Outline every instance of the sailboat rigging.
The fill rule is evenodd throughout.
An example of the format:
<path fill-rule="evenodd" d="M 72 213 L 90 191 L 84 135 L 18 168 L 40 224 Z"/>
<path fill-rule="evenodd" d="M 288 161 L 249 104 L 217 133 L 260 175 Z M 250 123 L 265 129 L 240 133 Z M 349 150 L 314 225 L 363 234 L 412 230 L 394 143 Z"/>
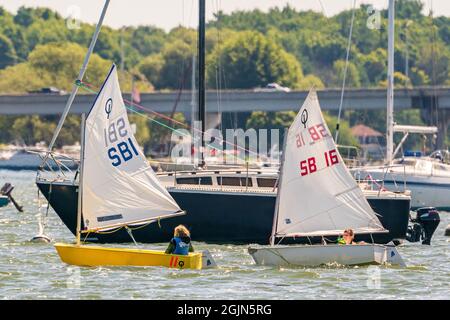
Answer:
<path fill-rule="evenodd" d="M 206 21 L 205 17 L 206 5 L 205 0 L 199 0 L 199 15 L 198 38 L 198 68 L 199 78 L 198 109 L 198 115 L 201 126 L 201 134 L 200 155 L 201 157 L 200 166 L 203 167 L 205 166 L 205 157 L 204 153 L 205 149 L 205 144 L 204 137 L 205 139 L 206 121 L 206 114 L 205 101 L 206 97 L 205 78 L 205 37 Z"/>
<path fill-rule="evenodd" d="M 54 244 L 62 260 L 70 264 L 91 266 L 104 265 L 157 265 L 171 267 L 200 269 L 202 265 L 202 253 L 191 253 L 186 256 L 175 256 L 182 264 L 173 265 L 170 259 L 174 260 L 174 255 L 156 251 L 133 249 L 93 247 L 81 245 L 81 234 L 124 227 L 129 231 L 128 226 L 153 222 L 159 220 L 185 214 L 163 186 L 161 185 L 137 143 L 128 120 L 127 113 L 120 89 L 116 65 L 113 65 L 83 124 L 79 179 L 80 183 L 77 222 L 77 241 L 76 245 L 62 244 Z M 81 217 L 85 228 L 81 231 Z M 131 240 L 135 240 L 130 232 Z"/>
<path fill-rule="evenodd" d="M 189 214 L 163 220 L 160 224 L 152 223 L 144 225 L 132 233 L 137 242 L 149 243 L 164 242 L 170 237 L 173 229 L 179 224 L 183 224 L 195 231 L 196 240 L 215 243 L 257 243 L 266 244 L 270 235 L 276 196 L 274 183 L 278 175 L 278 171 L 267 169 L 262 170 L 222 169 L 218 170 L 196 170 L 189 172 L 166 172 L 158 173 L 158 178 L 176 201 Z M 77 216 L 77 190 L 80 184 L 77 176 L 60 174 L 56 179 L 54 173 L 41 170 L 37 173 L 36 184 L 66 226 L 76 236 Z M 404 239 L 409 215 L 409 197 L 397 194 L 385 192 L 380 193 L 374 190 L 365 190 L 364 192 L 370 203 L 383 216 L 382 221 L 386 228 L 390 230 L 389 234 L 374 234 L 376 242 L 385 243 L 397 238 Z M 116 232 L 93 232 L 83 235 L 83 240 L 90 242 L 109 243 L 130 242 L 130 235 L 122 228 Z M 206 125 L 204 112 L 196 115 Z M 360 240 L 370 241 L 369 235 L 361 235 Z M 193 126 L 192 130 L 199 133 L 204 131 Z M 204 19 L 199 24 L 199 29 L 204 28 Z M 307 239 L 296 237 L 299 242 Z M 80 225 L 85 228 L 83 218 Z M 201 13 L 205 7 L 199 6 Z M 211 225 L 216 226 L 212 232 Z M 201 80 L 203 72 L 199 72 Z M 204 92 L 204 87 L 198 93 Z M 199 52 L 204 53 L 204 49 Z"/>
<path fill-rule="evenodd" d="M 398 190 L 397 182 L 404 182 L 406 186 L 411 192 L 412 201 L 411 208 L 416 209 L 423 207 L 432 207 L 445 210 L 450 208 L 449 194 L 450 190 L 450 185 L 448 182 L 450 175 L 450 165 L 446 163 L 442 159 L 430 157 L 413 157 L 406 155 L 400 159 L 395 159 L 396 154 L 400 151 L 409 134 L 413 133 L 424 134 L 437 134 L 438 128 L 434 126 L 429 127 L 405 125 L 397 125 L 394 120 L 394 73 L 395 9 L 395 0 L 389 0 L 388 51 L 388 75 L 386 133 L 386 144 L 385 167 L 367 167 L 355 169 L 355 172 L 370 176 L 374 179 L 378 180 L 382 180 L 384 185 L 391 189 Z M 394 151 L 394 133 L 404 133 L 404 135 Z"/>
<path fill-rule="evenodd" d="M 344 163 L 321 112 L 317 94 L 313 88 L 310 92 L 288 131 L 282 164 L 273 228 L 271 246 L 249 246 L 249 252 L 257 264 L 280 265 L 317 265 L 335 262 L 346 265 L 389 262 L 405 265 L 395 247 L 371 244 L 363 244 L 352 246 L 326 245 L 300 245 L 278 246 L 273 243 L 275 238 L 291 238 L 301 236 L 325 236 L 342 234 L 346 228 L 352 228 L 355 233 L 372 233 L 388 232 L 383 227 Z"/>

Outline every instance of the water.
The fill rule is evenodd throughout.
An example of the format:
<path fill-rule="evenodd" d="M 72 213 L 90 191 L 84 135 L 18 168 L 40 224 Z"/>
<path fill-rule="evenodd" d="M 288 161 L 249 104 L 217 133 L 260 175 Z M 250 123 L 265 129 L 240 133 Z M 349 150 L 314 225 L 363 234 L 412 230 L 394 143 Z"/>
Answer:
<path fill-rule="evenodd" d="M 430 246 L 408 243 L 398 249 L 409 267 L 405 269 L 392 267 L 356 267 L 280 268 L 256 266 L 246 251 L 246 246 L 212 245 L 193 243 L 196 249 L 210 249 L 220 268 L 207 270 L 176 270 L 156 267 L 136 268 L 131 267 L 111 268 L 80 268 L 67 266 L 61 262 L 52 245 L 31 243 L 30 239 L 38 233 L 37 218 L 38 211 L 37 189 L 34 183 L 35 174 L 31 172 L 0 171 L 0 183 L 11 182 L 16 188 L 12 194 L 25 209 L 25 213 L 18 213 L 11 204 L 0 209 L 0 299 L 366 299 L 450 299 L 449 237 L 444 237 L 444 229 L 450 222 L 450 213 L 441 212 L 441 223 Z M 48 220 L 47 234 L 54 240 L 72 242 L 74 238 L 51 209 Z M 164 249 L 166 244 L 141 246 L 148 248 Z"/>

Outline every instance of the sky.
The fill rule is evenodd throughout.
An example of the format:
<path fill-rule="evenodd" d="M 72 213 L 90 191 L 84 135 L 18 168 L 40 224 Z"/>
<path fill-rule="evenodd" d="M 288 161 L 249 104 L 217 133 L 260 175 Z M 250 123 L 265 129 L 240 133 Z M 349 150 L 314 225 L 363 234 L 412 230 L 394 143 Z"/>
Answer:
<path fill-rule="evenodd" d="M 118 29 L 123 26 L 154 25 L 167 30 L 179 25 L 195 27 L 197 23 L 197 0 L 112 0 L 104 24 Z M 317 11 L 324 12 L 328 17 L 341 11 L 352 7 L 353 0 L 206 0 L 207 8 L 207 19 L 211 19 L 214 12 L 221 10 L 227 13 L 237 10 L 249 10 L 257 8 L 263 11 L 275 6 L 283 7 L 287 3 L 298 9 L 305 10 L 311 9 Z M 64 17 L 74 17 L 84 22 L 96 23 L 104 3 L 104 0 L 0 0 L 0 5 L 14 13 L 20 6 L 39 7 L 48 7 L 57 11 Z M 425 5 L 425 12 L 429 12 L 431 5 L 436 16 L 441 15 L 450 16 L 450 0 L 421 0 Z M 389 0 L 356 0 L 358 4 L 362 3 L 371 4 L 377 9 L 386 8 Z"/>

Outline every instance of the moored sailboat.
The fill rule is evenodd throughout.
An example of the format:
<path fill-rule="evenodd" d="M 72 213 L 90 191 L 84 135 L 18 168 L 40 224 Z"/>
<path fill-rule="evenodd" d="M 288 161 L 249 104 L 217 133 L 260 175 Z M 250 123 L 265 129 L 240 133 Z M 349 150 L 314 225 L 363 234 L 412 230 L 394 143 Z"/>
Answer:
<path fill-rule="evenodd" d="M 446 210 L 450 210 L 450 185 L 449 180 L 450 165 L 441 160 L 430 157 L 418 157 L 405 155 L 398 159 L 395 158 L 409 134 L 414 133 L 424 135 L 426 134 L 433 135 L 438 132 L 438 128 L 433 126 L 429 127 L 410 125 L 397 125 L 394 120 L 394 70 L 395 14 L 395 0 L 389 0 L 388 50 L 387 105 L 386 144 L 386 153 L 385 166 L 381 167 L 366 167 L 354 169 L 355 175 L 367 175 L 377 180 L 383 180 L 383 183 L 389 190 L 398 191 L 398 184 L 404 183 L 406 188 L 411 191 L 411 208 L 416 209 L 427 207 L 434 207 L 438 209 Z M 394 134 L 396 132 L 405 134 L 404 135 L 394 150 Z"/>
<path fill-rule="evenodd" d="M 81 245 L 81 237 L 92 232 L 114 231 L 122 227 L 126 229 L 133 241 L 132 228 L 146 225 L 164 219 L 185 214 L 166 190 L 160 183 L 137 143 L 128 120 L 127 113 L 120 89 L 116 67 L 113 65 L 83 125 L 79 174 L 80 188 L 78 193 L 77 244 L 54 244 L 63 262 L 70 264 L 84 266 L 159 266 L 198 269 L 202 269 L 202 253 L 190 253 L 186 255 L 175 255 L 149 250 L 121 248 L 109 248 Z M 85 229 L 81 231 L 81 218 Z M 209 264 L 212 264 L 212 258 L 208 256 Z"/>
<path fill-rule="evenodd" d="M 268 265 L 318 265 L 336 262 L 345 265 L 375 264 L 390 263 L 405 265 L 395 246 L 372 244 L 340 245 L 326 244 L 326 237 L 341 234 L 350 227 L 357 234 L 373 234 L 386 232 L 355 181 L 345 165 L 323 117 L 315 90 L 311 90 L 287 134 L 284 150 L 270 246 L 250 246 L 248 250 L 257 264 Z M 316 245 L 275 245 L 275 238 L 316 237 L 321 236 L 324 244 Z"/>

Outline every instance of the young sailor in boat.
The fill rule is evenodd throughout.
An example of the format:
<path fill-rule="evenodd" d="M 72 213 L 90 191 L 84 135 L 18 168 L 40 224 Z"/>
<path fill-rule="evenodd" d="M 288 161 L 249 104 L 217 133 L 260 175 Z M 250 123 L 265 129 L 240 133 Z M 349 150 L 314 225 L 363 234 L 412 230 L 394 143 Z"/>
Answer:
<path fill-rule="evenodd" d="M 191 243 L 190 234 L 189 230 L 183 225 L 180 225 L 175 228 L 174 232 L 174 236 L 171 240 L 168 247 L 165 252 L 167 254 L 188 255 L 189 252 L 194 252 L 194 249 Z"/>
<path fill-rule="evenodd" d="M 364 244 L 365 242 L 363 241 L 359 242 L 355 242 L 354 239 L 355 236 L 354 235 L 353 229 L 349 228 L 345 230 L 344 231 L 343 236 L 338 238 L 337 241 L 338 244 L 348 245 L 351 244 Z"/>

